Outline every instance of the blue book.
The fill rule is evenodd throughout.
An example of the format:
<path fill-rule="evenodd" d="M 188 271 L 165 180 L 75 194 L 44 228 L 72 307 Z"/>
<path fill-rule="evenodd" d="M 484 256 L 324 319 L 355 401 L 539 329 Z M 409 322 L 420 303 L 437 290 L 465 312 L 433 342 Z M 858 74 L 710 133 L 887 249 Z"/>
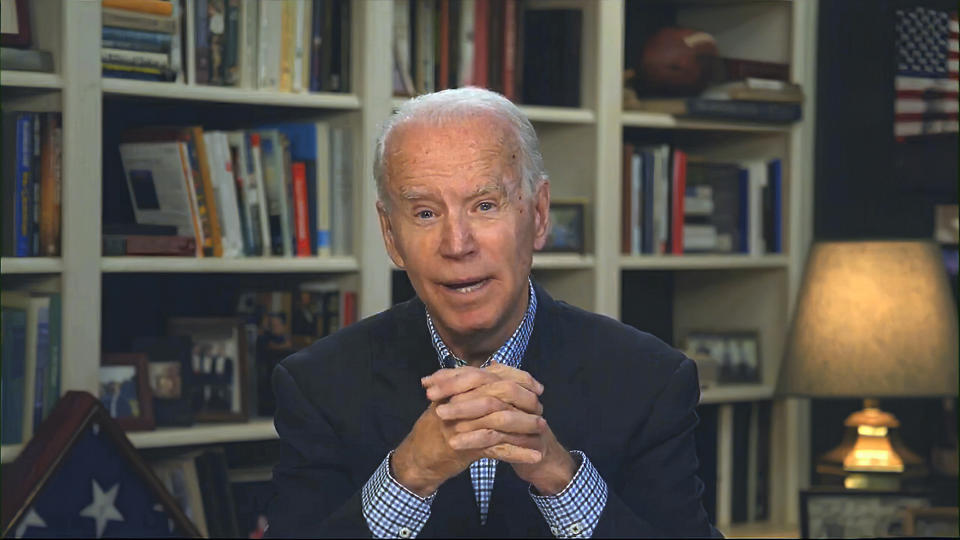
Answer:
<path fill-rule="evenodd" d="M 768 242 L 769 251 L 776 253 L 782 253 L 782 164 L 780 159 L 773 159 L 768 164 L 768 186 L 770 197 L 770 211 L 772 223 L 771 224 L 772 233 L 771 238 L 772 242 Z"/>
<path fill-rule="evenodd" d="M 739 206 L 740 210 L 739 217 L 739 244 L 741 253 L 750 254 L 749 235 L 750 227 L 750 217 L 749 204 L 750 186 L 749 171 L 745 168 L 740 168 L 739 189 L 740 201 Z"/>
<path fill-rule="evenodd" d="M 15 238 L 15 255 L 19 257 L 26 257 L 31 255 L 33 221 L 32 217 L 33 203 L 32 167 L 34 142 L 32 121 L 33 117 L 30 113 L 19 113 L 16 118 L 16 142 L 16 173 L 14 214 Z"/>
<path fill-rule="evenodd" d="M 106 41 L 120 42 L 130 42 L 152 47 L 150 50 L 157 52 L 168 52 L 170 49 L 172 35 L 167 33 L 145 31 L 114 27 L 104 26 L 102 30 L 103 47 L 106 47 Z"/>
<path fill-rule="evenodd" d="M 0 394 L 0 444 L 17 444 L 22 442 L 23 435 L 24 402 L 25 396 L 26 310 L 4 307 L 2 311 L 2 350 L 3 368 L 0 372 L 0 383 L 2 387 Z"/>
<path fill-rule="evenodd" d="M 48 381 L 50 360 L 49 303 L 38 308 L 37 315 L 36 370 L 34 384 L 33 423 L 33 431 L 35 434 L 43 418 L 46 386 Z"/>
<path fill-rule="evenodd" d="M 61 295 L 53 292 L 50 296 L 49 317 L 49 338 L 50 356 L 47 374 L 48 373 L 44 395 L 43 416 L 47 416 L 55 406 L 60 396 L 61 348 L 62 323 L 61 302 Z"/>
<path fill-rule="evenodd" d="M 128 39 L 111 39 L 103 38 L 101 43 L 103 48 L 111 48 L 145 52 L 169 53 L 169 47 L 158 43 L 135 41 Z"/>
<path fill-rule="evenodd" d="M 646 254 L 650 254 L 654 253 L 654 226 L 653 222 L 654 212 L 654 163 L 655 157 L 653 152 L 649 150 L 641 150 L 643 166 L 641 181 L 641 187 L 643 204 L 641 210 L 642 229 L 641 244 L 641 253 Z"/>

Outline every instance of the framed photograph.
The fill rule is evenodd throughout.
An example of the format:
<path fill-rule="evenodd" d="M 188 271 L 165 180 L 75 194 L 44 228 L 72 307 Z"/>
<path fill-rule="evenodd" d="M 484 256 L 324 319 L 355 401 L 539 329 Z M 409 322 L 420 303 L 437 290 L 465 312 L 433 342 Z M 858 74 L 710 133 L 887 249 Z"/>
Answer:
<path fill-rule="evenodd" d="M 905 526 L 908 514 L 912 510 L 930 507 L 930 500 L 928 495 L 897 492 L 820 489 L 821 490 L 801 490 L 800 495 L 801 538 L 877 538 L 902 536 L 906 535 Z"/>
<path fill-rule="evenodd" d="M 28 47 L 31 42 L 31 37 L 29 15 L 29 0 L 0 0 L 0 46 Z"/>
<path fill-rule="evenodd" d="M 193 409 L 196 421 L 246 421 L 248 416 L 247 403 L 247 355 L 246 334 L 243 327 L 243 320 L 239 318 L 173 318 L 168 321 L 168 335 L 189 336 L 192 342 L 191 357 L 191 374 L 194 385 L 193 400 Z"/>
<path fill-rule="evenodd" d="M 585 253 L 585 202 L 551 202 L 549 224 L 549 231 L 545 246 L 542 251 L 547 252 L 560 252 Z"/>
<path fill-rule="evenodd" d="M 152 393 L 148 382 L 149 372 L 147 356 L 139 353 L 129 354 L 108 354 L 103 357 L 99 371 L 99 398 L 110 415 L 125 430 L 151 430 L 155 427 L 152 403 Z"/>
<path fill-rule="evenodd" d="M 960 209 L 960 205 L 952 204 L 954 205 L 935 205 L 935 238 L 937 242 L 943 245 L 950 245 L 955 246 L 960 244 Z"/>
<path fill-rule="evenodd" d="M 953 538 L 960 537 L 960 514 L 957 507 L 934 507 L 930 508 L 907 508 L 904 524 L 904 535 L 914 537 L 936 537 Z"/>
<path fill-rule="evenodd" d="M 686 335 L 683 348 L 686 355 L 697 363 L 702 387 L 706 388 L 714 385 L 738 383 L 761 383 L 759 335 L 757 331 L 691 331 Z"/>

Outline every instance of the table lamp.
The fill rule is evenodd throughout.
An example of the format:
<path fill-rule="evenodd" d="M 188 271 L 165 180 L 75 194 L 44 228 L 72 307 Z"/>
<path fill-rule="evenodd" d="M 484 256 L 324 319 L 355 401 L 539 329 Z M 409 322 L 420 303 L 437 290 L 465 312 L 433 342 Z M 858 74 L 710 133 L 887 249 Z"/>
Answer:
<path fill-rule="evenodd" d="M 844 486 L 853 489 L 899 489 L 902 473 L 910 468 L 923 470 L 923 460 L 899 442 L 897 418 L 879 408 L 877 398 L 956 396 L 958 391 L 958 342 L 957 309 L 949 286 L 939 247 L 933 242 L 919 241 L 845 241 L 816 243 L 810 250 L 776 390 L 782 395 L 818 398 L 864 398 L 864 408 L 846 418 L 847 434 L 840 446 L 824 455 L 817 466 L 818 472 L 844 475 Z"/>

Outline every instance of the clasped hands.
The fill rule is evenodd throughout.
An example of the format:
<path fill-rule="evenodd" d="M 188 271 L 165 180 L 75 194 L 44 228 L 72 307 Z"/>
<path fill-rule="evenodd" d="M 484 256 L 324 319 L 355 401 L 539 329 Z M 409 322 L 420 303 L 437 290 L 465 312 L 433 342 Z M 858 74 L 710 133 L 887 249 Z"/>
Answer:
<path fill-rule="evenodd" d="M 479 458 L 493 458 L 510 464 L 520 478 L 530 483 L 543 495 L 555 495 L 569 483 L 576 470 L 576 462 L 556 439 L 542 415 L 543 409 L 539 399 L 544 387 L 527 372 L 497 363 L 493 363 L 484 369 L 467 366 L 455 369 L 442 369 L 421 380 L 431 403 L 393 454 L 391 461 L 392 474 L 401 484 L 420 496 L 427 497 L 447 480 L 463 471 Z"/>

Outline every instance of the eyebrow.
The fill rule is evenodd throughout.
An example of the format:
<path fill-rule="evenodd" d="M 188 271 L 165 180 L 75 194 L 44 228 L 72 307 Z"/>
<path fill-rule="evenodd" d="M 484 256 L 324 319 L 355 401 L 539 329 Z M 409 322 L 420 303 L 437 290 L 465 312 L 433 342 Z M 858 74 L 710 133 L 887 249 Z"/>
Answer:
<path fill-rule="evenodd" d="M 433 197 L 430 191 L 417 187 L 405 187 L 400 190 L 399 197 L 408 201 L 413 200 L 428 199 Z M 502 182 L 491 182 L 479 187 L 467 197 L 471 199 L 492 193 L 504 193 L 504 187 Z"/>

